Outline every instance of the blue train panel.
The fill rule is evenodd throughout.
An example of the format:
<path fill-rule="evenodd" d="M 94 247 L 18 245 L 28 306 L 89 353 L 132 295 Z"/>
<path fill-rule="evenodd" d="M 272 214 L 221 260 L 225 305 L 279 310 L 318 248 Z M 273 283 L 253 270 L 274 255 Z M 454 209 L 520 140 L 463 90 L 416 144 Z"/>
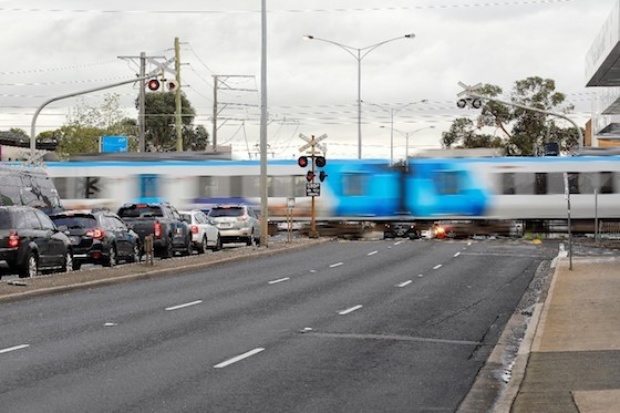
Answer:
<path fill-rule="evenodd" d="M 485 183 L 478 181 L 472 168 L 472 164 L 453 159 L 415 159 L 410 164 L 404 194 L 406 207 L 410 210 L 412 215 L 418 217 L 467 216 L 484 216 L 492 196 L 485 187 Z"/>

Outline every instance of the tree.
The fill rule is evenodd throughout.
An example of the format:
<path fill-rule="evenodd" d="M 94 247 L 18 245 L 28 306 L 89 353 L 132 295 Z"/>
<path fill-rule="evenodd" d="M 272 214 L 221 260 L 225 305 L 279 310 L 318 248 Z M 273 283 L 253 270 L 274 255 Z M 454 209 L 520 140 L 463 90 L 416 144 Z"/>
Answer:
<path fill-rule="evenodd" d="M 153 151 L 174 151 L 176 148 L 176 118 L 175 114 L 176 110 L 175 94 L 171 92 L 154 92 L 145 94 L 145 139 L 146 147 Z M 184 134 L 187 133 L 188 137 L 184 139 L 184 148 L 191 146 L 196 146 L 198 136 L 198 132 L 193 129 L 193 122 L 195 115 L 195 111 L 185 94 L 181 93 L 182 123 Z M 204 127 L 199 131 L 206 133 Z M 136 100 L 136 108 L 139 104 Z"/>
<path fill-rule="evenodd" d="M 455 120 L 449 132 L 444 132 L 443 139 L 444 146 L 449 147 L 455 144 L 461 143 L 462 147 L 502 147 L 507 155 L 533 155 L 539 153 L 541 148 L 548 143 L 557 142 L 562 152 L 569 152 L 578 145 L 578 132 L 573 126 L 567 127 L 561 127 L 558 123 L 559 118 L 554 116 L 492 101 L 485 100 L 476 119 L 475 128 L 466 122 L 467 118 L 459 118 Z M 516 82 L 510 96 L 510 102 L 554 113 L 568 113 L 574 109 L 573 105 L 565 103 L 566 95 L 555 90 L 555 82 L 550 79 L 545 79 L 538 77 L 530 77 Z M 498 86 L 486 84 L 477 90 L 478 94 L 490 97 L 498 97 L 503 91 Z M 494 127 L 503 136 L 498 136 L 479 133 L 483 128 Z"/>
<path fill-rule="evenodd" d="M 57 130 L 44 132 L 38 135 L 37 139 L 41 140 L 44 133 L 46 137 L 53 137 L 58 142 L 57 153 L 61 156 L 67 156 L 82 153 L 99 153 L 99 142 L 102 135 L 121 135 L 129 137 L 130 147 L 135 147 L 136 121 L 126 117 L 120 107 L 119 94 L 109 94 L 104 97 L 104 103 L 100 107 L 87 106 L 82 99 L 78 105 L 71 110 L 67 118 L 68 122 Z"/>

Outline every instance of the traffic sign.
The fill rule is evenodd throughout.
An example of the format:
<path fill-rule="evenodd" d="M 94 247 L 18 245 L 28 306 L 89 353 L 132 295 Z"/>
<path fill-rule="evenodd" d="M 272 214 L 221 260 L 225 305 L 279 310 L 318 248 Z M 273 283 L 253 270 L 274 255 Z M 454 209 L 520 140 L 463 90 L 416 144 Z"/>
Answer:
<path fill-rule="evenodd" d="M 308 182 L 306 185 L 306 196 L 312 196 L 312 197 L 316 196 L 320 196 L 320 183 L 316 183 Z"/>
<path fill-rule="evenodd" d="M 299 148 L 299 151 L 302 152 L 318 145 L 318 143 L 327 138 L 327 135 L 325 134 L 322 135 L 317 138 L 313 134 L 311 138 L 310 138 L 300 133 L 299 137 L 303 140 L 307 142 L 307 143 Z M 322 149 L 323 145 L 319 145 L 319 149 Z"/>

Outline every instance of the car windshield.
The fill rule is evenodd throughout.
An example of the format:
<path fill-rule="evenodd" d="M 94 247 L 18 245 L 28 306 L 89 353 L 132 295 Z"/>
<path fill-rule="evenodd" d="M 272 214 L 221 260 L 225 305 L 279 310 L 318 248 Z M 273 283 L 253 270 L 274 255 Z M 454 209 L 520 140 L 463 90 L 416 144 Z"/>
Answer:
<path fill-rule="evenodd" d="M 97 226 L 97 222 L 95 217 L 89 215 L 73 216 L 65 216 L 62 215 L 58 216 L 52 216 L 50 217 L 57 227 L 64 226 L 70 229 L 73 228 L 92 228 Z"/>
<path fill-rule="evenodd" d="M 122 218 L 128 218 L 151 217 L 163 217 L 162 209 L 158 206 L 138 205 L 133 205 L 131 206 L 123 207 L 119 210 L 118 215 Z"/>
<path fill-rule="evenodd" d="M 210 210 L 209 215 L 211 217 L 236 217 L 244 215 L 244 211 L 243 208 L 239 207 L 231 207 L 227 208 L 214 208 Z"/>

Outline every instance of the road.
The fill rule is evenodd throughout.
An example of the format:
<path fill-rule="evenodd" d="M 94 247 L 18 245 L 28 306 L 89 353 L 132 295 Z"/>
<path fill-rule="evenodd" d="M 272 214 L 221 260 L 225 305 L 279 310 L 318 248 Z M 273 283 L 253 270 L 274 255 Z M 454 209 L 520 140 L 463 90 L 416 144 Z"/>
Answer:
<path fill-rule="evenodd" d="M 0 404 L 3 412 L 293 412 L 455 411 L 467 393 L 541 262 L 555 257 L 557 250 L 520 241 L 496 240 L 473 241 L 385 240 L 364 242 L 336 241 L 285 254 L 218 266 L 180 276 L 152 279 L 0 305 Z"/>

